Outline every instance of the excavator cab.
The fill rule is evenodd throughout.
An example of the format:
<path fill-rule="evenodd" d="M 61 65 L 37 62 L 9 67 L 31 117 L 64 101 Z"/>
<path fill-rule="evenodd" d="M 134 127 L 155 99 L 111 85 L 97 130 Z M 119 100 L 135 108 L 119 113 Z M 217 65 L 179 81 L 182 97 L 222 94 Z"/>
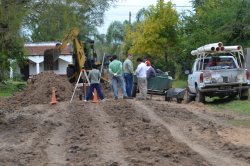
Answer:
<path fill-rule="evenodd" d="M 61 43 L 56 44 L 56 47 L 52 49 L 45 50 L 44 55 L 44 63 L 46 63 L 48 67 L 47 71 L 48 70 L 53 70 L 54 68 L 54 64 L 57 60 L 60 54 L 66 47 L 68 43 L 71 43 L 73 47 L 73 56 L 72 54 L 73 63 L 68 65 L 67 70 L 67 76 L 69 80 L 69 82 L 73 83 L 76 82 L 82 69 L 88 70 L 92 69 L 92 64 L 96 63 L 97 59 L 97 56 L 94 50 L 94 41 L 89 39 L 88 43 L 93 53 L 93 60 L 91 57 L 86 46 L 88 42 L 83 42 L 79 40 L 79 35 L 80 31 L 78 28 L 74 28 L 69 31 L 69 32 L 64 38 Z"/>

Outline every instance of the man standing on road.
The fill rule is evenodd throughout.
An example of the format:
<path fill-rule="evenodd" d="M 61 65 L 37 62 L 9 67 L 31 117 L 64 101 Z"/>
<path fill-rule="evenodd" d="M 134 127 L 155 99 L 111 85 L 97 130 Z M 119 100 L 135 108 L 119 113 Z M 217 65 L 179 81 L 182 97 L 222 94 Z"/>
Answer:
<path fill-rule="evenodd" d="M 137 82 L 140 94 L 140 97 L 138 99 L 142 100 L 146 100 L 147 94 L 147 67 L 146 65 L 141 58 L 138 58 L 137 61 L 139 63 L 135 72 L 136 72 L 137 78 Z"/>
<path fill-rule="evenodd" d="M 126 92 L 125 85 L 123 78 L 122 67 L 122 62 L 118 60 L 117 61 L 117 56 L 115 55 L 114 54 L 112 58 L 113 60 L 109 65 L 109 72 L 111 76 L 112 85 L 114 93 L 115 100 L 118 99 L 118 83 L 119 83 L 122 89 L 123 97 L 125 99 L 129 98 L 128 97 Z"/>
<path fill-rule="evenodd" d="M 128 54 L 127 59 L 124 61 L 123 66 L 124 77 L 126 88 L 126 92 L 129 98 L 130 97 L 131 97 L 132 86 L 133 82 L 133 72 L 134 74 L 133 64 L 131 60 L 133 56 L 130 54 Z"/>
<path fill-rule="evenodd" d="M 94 63 L 92 66 L 93 69 L 90 71 L 88 76 L 90 81 L 90 85 L 89 89 L 88 94 L 85 101 L 88 101 L 93 95 L 94 89 L 96 89 L 98 95 L 102 102 L 103 100 L 104 102 L 104 97 L 101 89 L 100 80 L 101 74 L 99 70 L 98 70 L 96 65 Z"/>

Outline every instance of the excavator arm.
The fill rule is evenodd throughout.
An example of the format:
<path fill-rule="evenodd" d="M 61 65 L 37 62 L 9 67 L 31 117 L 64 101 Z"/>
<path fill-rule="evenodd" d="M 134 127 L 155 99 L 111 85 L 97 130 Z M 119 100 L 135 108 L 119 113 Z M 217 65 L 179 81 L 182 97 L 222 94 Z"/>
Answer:
<path fill-rule="evenodd" d="M 78 28 L 74 28 L 69 31 L 69 32 L 63 39 L 61 44 L 57 44 L 55 49 L 50 50 L 46 50 L 44 53 L 44 57 L 48 59 L 48 63 L 49 63 L 53 64 L 58 58 L 61 53 L 67 47 L 68 43 L 72 43 L 73 47 L 73 56 L 72 54 L 73 60 L 73 64 L 69 64 L 67 68 L 67 77 L 68 77 L 70 82 L 72 83 L 76 81 L 82 69 L 84 68 L 86 60 L 86 56 L 84 51 L 84 47 L 82 42 L 78 40 L 78 38 L 80 31 Z"/>
<path fill-rule="evenodd" d="M 62 41 L 62 44 L 57 47 L 60 53 L 61 52 L 64 50 L 67 45 L 67 43 L 71 42 L 73 46 L 73 64 L 69 64 L 67 68 L 67 75 L 70 82 L 72 83 L 76 81 L 82 69 L 84 69 L 86 60 L 86 56 L 84 51 L 84 47 L 82 42 L 78 40 L 78 36 L 80 32 L 81 31 L 77 28 L 74 28 L 70 30 L 70 31 L 64 38 Z"/>

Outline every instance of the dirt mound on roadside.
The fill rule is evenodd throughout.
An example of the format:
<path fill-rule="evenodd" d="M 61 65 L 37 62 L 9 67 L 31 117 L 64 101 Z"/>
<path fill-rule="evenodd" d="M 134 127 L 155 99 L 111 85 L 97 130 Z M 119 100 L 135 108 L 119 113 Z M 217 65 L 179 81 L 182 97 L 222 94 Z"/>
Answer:
<path fill-rule="evenodd" d="M 33 104 L 43 104 L 51 102 L 52 87 L 56 87 L 56 92 L 57 100 L 60 101 L 65 101 L 70 99 L 74 88 L 72 84 L 70 84 L 66 77 L 60 76 L 51 71 L 47 71 L 41 73 L 34 77 L 34 78 L 31 83 L 29 83 L 24 91 L 17 93 L 15 93 L 13 97 L 6 99 L 5 100 L 0 102 L 0 106 L 2 109 L 9 110 L 18 109 L 16 108 L 27 106 Z"/>

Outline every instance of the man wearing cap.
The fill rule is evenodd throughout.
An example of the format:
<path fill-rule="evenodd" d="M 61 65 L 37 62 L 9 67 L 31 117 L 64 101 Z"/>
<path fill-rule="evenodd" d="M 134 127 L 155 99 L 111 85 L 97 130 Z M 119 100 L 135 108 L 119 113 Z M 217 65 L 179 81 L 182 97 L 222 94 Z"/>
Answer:
<path fill-rule="evenodd" d="M 131 55 L 133 54 L 128 54 L 127 59 L 124 61 L 123 66 L 124 77 L 126 90 L 128 97 L 131 97 L 132 88 L 133 80 L 133 72 L 134 74 L 133 64 L 131 60 L 133 56 Z"/>
<path fill-rule="evenodd" d="M 155 69 L 151 66 L 151 63 L 148 59 L 145 63 L 147 67 L 147 79 L 157 76 L 156 75 Z"/>

